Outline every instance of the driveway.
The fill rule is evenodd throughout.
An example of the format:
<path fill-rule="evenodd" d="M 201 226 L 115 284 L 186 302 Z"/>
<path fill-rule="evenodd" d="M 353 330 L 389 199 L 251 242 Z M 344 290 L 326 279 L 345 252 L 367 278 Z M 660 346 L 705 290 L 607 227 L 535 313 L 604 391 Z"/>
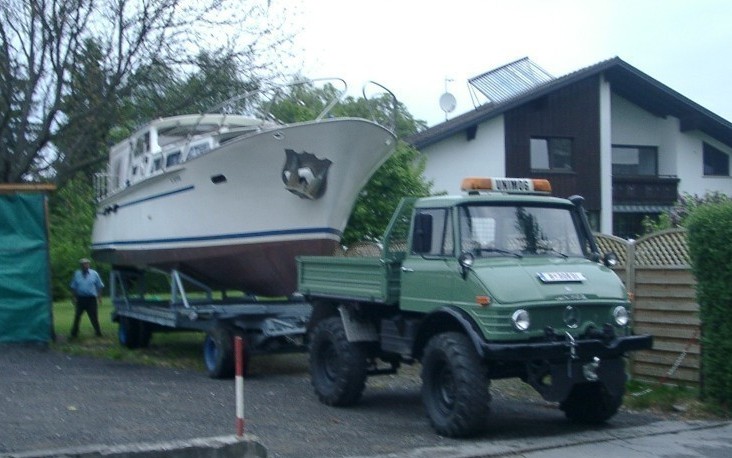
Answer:
<path fill-rule="evenodd" d="M 67 355 L 34 347 L 0 346 L 0 454 L 98 444 L 113 445 L 231 435 L 235 433 L 235 395 L 233 380 L 213 380 L 198 372 L 135 365 L 114 361 Z M 272 457 L 334 457 L 415 454 L 422 450 L 429 456 L 483 456 L 474 448 L 503 444 L 556 443 L 559 437 L 566 444 L 572 438 L 598 434 L 611 437 L 661 425 L 662 418 L 646 413 L 622 411 L 605 426 L 591 428 L 570 424 L 555 406 L 536 399 L 515 398 L 510 392 L 494 390 L 493 412 L 488 434 L 471 440 L 454 440 L 438 436 L 433 432 L 423 411 L 415 369 L 408 370 L 406 375 L 377 377 L 370 380 L 362 401 L 358 406 L 346 409 L 327 407 L 317 401 L 310 386 L 305 355 L 261 357 L 252 361 L 252 376 L 244 381 L 246 431 L 257 436 Z M 518 450 L 513 445 L 503 452 Z"/>

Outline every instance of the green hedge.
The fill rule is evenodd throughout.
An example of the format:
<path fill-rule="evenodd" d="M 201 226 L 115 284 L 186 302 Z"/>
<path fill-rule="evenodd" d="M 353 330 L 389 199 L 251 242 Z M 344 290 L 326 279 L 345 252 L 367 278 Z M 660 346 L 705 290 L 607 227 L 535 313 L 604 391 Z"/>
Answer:
<path fill-rule="evenodd" d="M 700 306 L 700 316 L 702 323 L 702 372 L 703 380 L 702 395 L 706 399 L 717 404 L 728 412 L 732 405 L 732 327 L 732 202 L 700 206 L 689 217 L 687 225 L 689 233 L 689 248 L 693 271 L 697 280 L 697 299 Z"/>

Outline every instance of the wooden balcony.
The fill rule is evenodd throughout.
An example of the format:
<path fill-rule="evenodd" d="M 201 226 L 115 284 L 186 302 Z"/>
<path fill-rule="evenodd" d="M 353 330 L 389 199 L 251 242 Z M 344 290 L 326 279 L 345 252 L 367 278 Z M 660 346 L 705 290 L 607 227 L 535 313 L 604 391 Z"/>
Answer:
<path fill-rule="evenodd" d="M 637 205 L 672 205 L 678 200 L 678 188 L 679 178 L 675 176 L 613 176 L 612 181 L 613 205 L 626 205 L 630 204 Z"/>

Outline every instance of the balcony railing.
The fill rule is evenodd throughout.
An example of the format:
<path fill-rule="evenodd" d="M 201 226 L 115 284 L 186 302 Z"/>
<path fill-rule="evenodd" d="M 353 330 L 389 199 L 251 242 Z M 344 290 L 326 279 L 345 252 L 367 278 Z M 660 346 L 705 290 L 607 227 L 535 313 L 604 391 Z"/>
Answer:
<path fill-rule="evenodd" d="M 625 204 L 667 205 L 671 206 L 678 200 L 678 188 L 679 178 L 675 176 L 613 176 L 612 180 L 613 202 L 614 205 Z"/>

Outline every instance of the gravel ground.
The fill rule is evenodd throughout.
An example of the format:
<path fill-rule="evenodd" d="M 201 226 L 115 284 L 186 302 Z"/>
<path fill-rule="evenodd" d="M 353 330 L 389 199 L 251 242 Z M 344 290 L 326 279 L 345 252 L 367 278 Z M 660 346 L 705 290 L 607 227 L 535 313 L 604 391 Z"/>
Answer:
<path fill-rule="evenodd" d="M 79 356 L 71 356 L 43 348 L 22 346 L 0 346 L 0 455 L 17 452 L 97 444 L 111 445 L 231 435 L 235 433 L 235 395 L 233 380 L 213 380 L 198 372 L 144 366 Z M 408 368 L 400 375 L 371 378 L 362 401 L 357 407 L 345 409 L 327 407 L 318 402 L 311 390 L 305 355 L 255 357 L 251 366 L 252 376 L 244 381 L 246 431 L 259 437 L 271 456 L 290 458 L 365 456 L 400 452 L 422 447 L 455 446 L 467 443 L 434 435 L 423 410 L 419 393 L 418 368 Z M 555 406 L 542 401 L 529 390 L 511 388 L 512 384 L 503 381 L 494 385 L 493 413 L 489 433 L 474 440 L 485 441 L 579 433 L 593 429 L 570 424 Z M 601 429 L 609 430 L 650 424 L 662 419 L 656 415 L 622 411 Z"/>

